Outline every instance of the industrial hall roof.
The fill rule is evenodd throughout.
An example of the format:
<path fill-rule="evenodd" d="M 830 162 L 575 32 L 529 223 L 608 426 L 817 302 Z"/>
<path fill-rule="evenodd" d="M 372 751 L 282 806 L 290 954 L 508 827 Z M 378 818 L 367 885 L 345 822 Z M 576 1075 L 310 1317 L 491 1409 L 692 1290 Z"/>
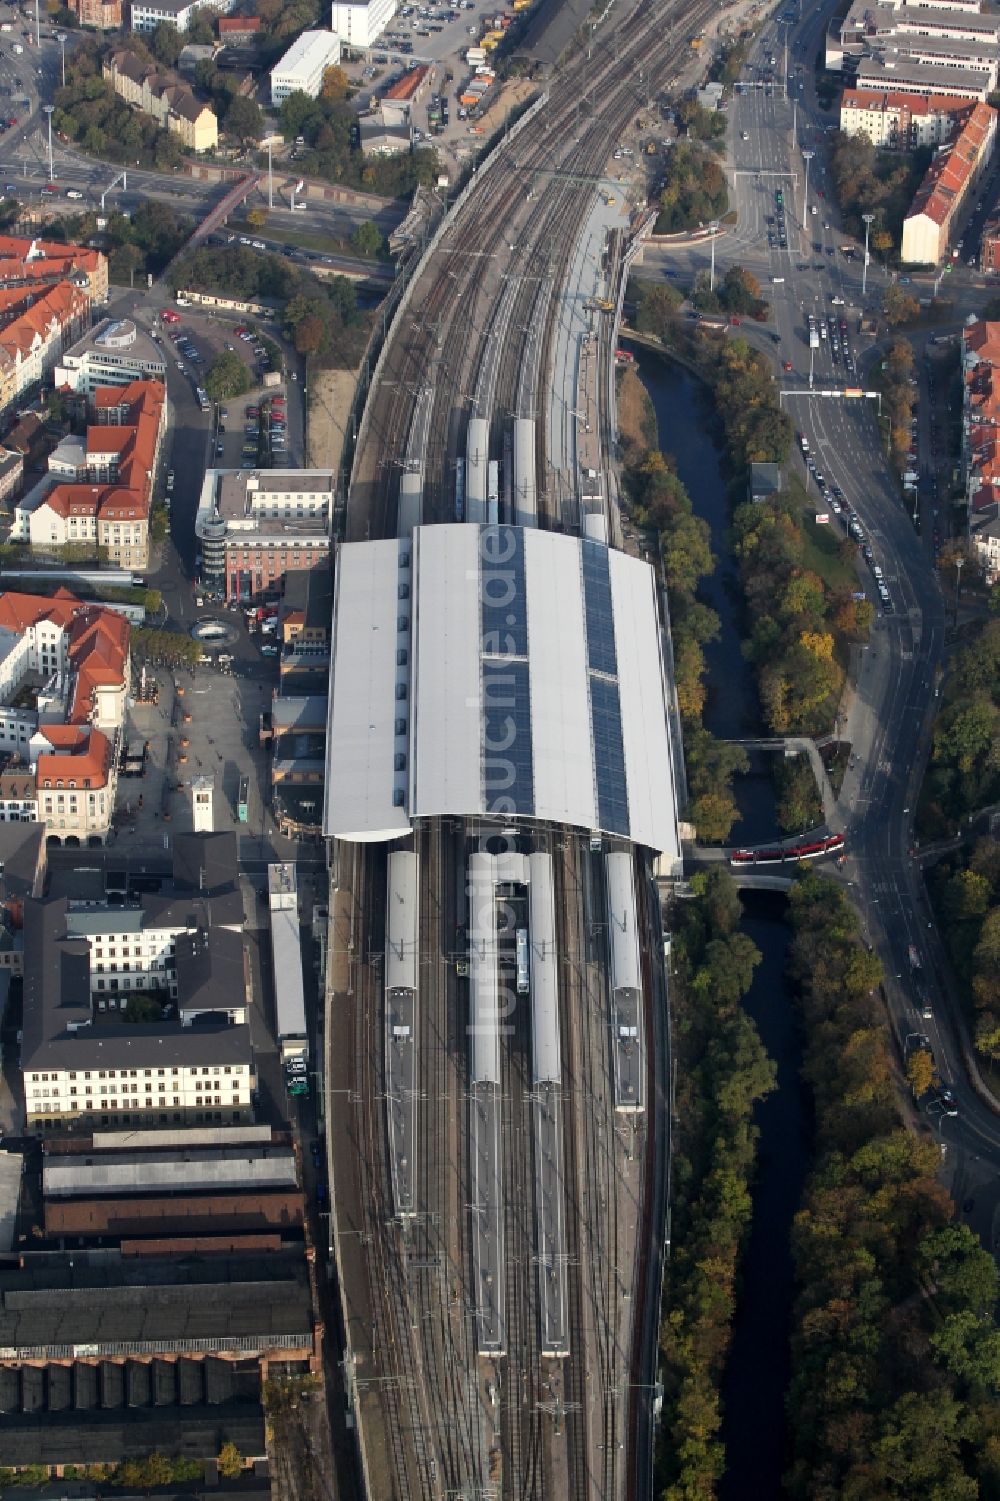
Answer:
<path fill-rule="evenodd" d="M 431 816 L 497 817 L 556 822 L 616 835 L 674 857 L 679 850 L 666 679 L 655 578 L 648 564 L 590 540 L 519 527 L 459 524 L 416 527 L 411 540 L 346 544 L 339 552 L 335 584 L 327 752 L 325 828 L 327 835 L 356 840 L 391 839 L 409 831 L 410 820 Z"/>

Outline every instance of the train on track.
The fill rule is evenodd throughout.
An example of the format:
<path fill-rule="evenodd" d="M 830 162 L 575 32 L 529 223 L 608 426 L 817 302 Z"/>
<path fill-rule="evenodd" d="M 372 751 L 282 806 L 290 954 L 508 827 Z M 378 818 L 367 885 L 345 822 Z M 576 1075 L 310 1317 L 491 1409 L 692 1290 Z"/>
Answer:
<path fill-rule="evenodd" d="M 730 856 L 730 866 L 735 867 L 781 865 L 816 859 L 843 852 L 845 845 L 844 834 L 835 834 L 821 840 L 784 848 L 738 849 Z"/>

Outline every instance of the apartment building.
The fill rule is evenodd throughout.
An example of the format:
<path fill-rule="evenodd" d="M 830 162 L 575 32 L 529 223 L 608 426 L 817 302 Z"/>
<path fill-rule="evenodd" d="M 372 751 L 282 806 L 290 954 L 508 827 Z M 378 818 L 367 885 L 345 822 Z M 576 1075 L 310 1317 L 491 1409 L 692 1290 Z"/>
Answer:
<path fill-rule="evenodd" d="M 154 381 L 138 381 L 122 387 L 103 387 L 93 392 L 90 402 L 91 421 L 82 444 L 74 440 L 60 445 L 51 456 L 49 475 L 17 505 L 11 536 L 41 550 L 77 545 L 98 547 L 115 566 L 141 570 L 148 567 L 150 498 L 166 429 L 167 411 L 165 385 Z"/>
<path fill-rule="evenodd" d="M 93 305 L 103 305 L 108 300 L 108 262 L 103 253 L 86 247 L 42 240 L 0 235 L 0 288 L 52 286 L 67 280 L 85 292 Z"/>
<path fill-rule="evenodd" d="M 234 17 L 220 17 L 218 21 L 218 33 L 220 42 L 227 46 L 250 46 L 260 34 L 261 20 L 258 16 L 244 16 Z"/>
<path fill-rule="evenodd" d="M 878 92 L 846 89 L 842 95 L 840 109 L 840 128 L 847 135 L 866 135 L 876 148 L 907 151 L 926 146 L 940 145 L 948 140 L 973 108 L 970 102 L 945 95 L 914 95 L 887 90 Z"/>
<path fill-rule="evenodd" d="M 54 285 L 0 287 L 0 418 L 9 414 L 26 394 L 38 388 L 52 373 L 65 347 L 77 339 L 90 320 L 90 299 L 84 285 L 70 281 L 61 281 Z"/>
<path fill-rule="evenodd" d="M 987 169 L 995 146 L 998 113 L 985 104 L 976 103 L 952 141 L 938 150 L 904 220 L 901 259 L 910 264 L 939 264 L 947 251 L 953 228 L 970 194 Z"/>
<path fill-rule="evenodd" d="M 104 31 L 118 31 L 123 27 L 123 0 L 68 0 L 68 7 L 76 17 L 78 25 L 83 28 L 94 28 Z"/>
<path fill-rule="evenodd" d="M 130 682 L 129 625 L 124 617 L 113 610 L 84 604 L 64 589 L 51 598 L 7 592 L 0 595 L 0 822 L 41 821 L 61 843 L 103 842 L 110 824 L 117 781 L 117 756 Z"/>
<path fill-rule="evenodd" d="M 103 63 L 102 74 L 120 97 L 157 121 L 160 126 L 177 135 L 186 148 L 197 153 L 216 149 L 218 142 L 218 121 L 213 110 L 195 95 L 187 84 L 158 70 L 129 49 L 120 49 Z"/>

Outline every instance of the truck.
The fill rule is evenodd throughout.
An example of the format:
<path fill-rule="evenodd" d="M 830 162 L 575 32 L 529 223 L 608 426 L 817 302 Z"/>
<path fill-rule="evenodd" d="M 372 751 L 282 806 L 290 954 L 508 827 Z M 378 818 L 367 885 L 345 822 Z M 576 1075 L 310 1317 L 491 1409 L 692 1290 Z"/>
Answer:
<path fill-rule="evenodd" d="M 911 943 L 908 947 L 908 959 L 911 970 L 916 971 L 921 969 L 921 960 L 915 945 Z"/>
<path fill-rule="evenodd" d="M 281 385 L 282 379 L 281 374 L 276 371 L 269 371 L 264 374 L 262 383 L 265 388 L 272 389 Z"/>
<path fill-rule="evenodd" d="M 15 55 L 21 55 L 24 50 L 23 45 L 18 42 L 12 43 L 12 53 Z"/>

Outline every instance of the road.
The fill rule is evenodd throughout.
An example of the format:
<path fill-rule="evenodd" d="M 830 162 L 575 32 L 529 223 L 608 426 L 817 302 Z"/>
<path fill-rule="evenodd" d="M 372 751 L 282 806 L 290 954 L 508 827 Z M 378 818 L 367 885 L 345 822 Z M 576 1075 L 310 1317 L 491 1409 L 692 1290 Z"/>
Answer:
<path fill-rule="evenodd" d="M 847 871 L 863 918 L 866 937 L 882 961 L 892 1028 L 900 1045 L 912 1031 L 928 1034 L 940 1071 L 957 1096 L 959 1116 L 927 1115 L 927 1124 L 941 1144 L 943 1172 L 959 1207 L 990 1249 L 1000 1249 L 1000 1116 L 971 1079 L 963 1058 L 960 1023 L 943 982 L 942 952 L 913 851 L 913 814 L 929 747 L 937 680 L 945 654 L 946 609 L 933 556 L 933 532 L 939 523 L 933 490 L 926 482 L 918 495 L 919 529 L 887 466 L 873 401 L 818 394 L 851 386 L 871 387 L 865 375 L 881 358 L 881 346 L 856 332 L 862 312 L 878 307 L 890 277 L 873 261 L 862 293 L 863 255 L 859 247 L 850 261 L 836 247 L 847 242 L 827 193 L 825 133 L 832 116 L 820 112 L 812 95 L 812 64 L 827 12 L 811 12 L 789 34 L 790 99 L 781 88 L 783 41 L 779 27 L 766 30 L 743 77 L 758 84 L 775 54 L 774 82 L 735 96 L 729 111 L 730 183 L 738 224 L 716 242 L 716 276 L 734 263 L 756 273 L 774 312 L 766 330 L 748 329 L 752 341 L 772 354 L 785 405 L 829 483 L 838 486 L 858 515 L 894 600 L 893 613 L 882 613 L 870 572 L 859 558 L 858 587 L 866 589 L 878 611 L 870 643 L 858 652 L 856 686 L 839 729 L 854 751 L 830 825 L 847 833 Z M 710 263 L 710 245 L 706 242 L 646 250 L 643 274 L 658 270 L 683 282 Z M 946 289 L 956 308 L 946 327 L 957 330 L 965 315 L 983 305 L 985 282 L 964 265 L 949 276 Z M 919 403 L 918 462 L 925 474 L 933 460 L 926 418 L 930 405 L 926 354 L 931 332 L 914 336 Z M 828 337 L 814 353 L 813 388 L 809 385 L 808 313 L 820 320 L 834 317 L 841 347 L 837 358 Z M 786 201 L 787 247 L 767 242 L 778 184 Z M 970 204 L 964 250 L 974 249 L 986 210 Z M 805 219 L 803 146 L 812 152 Z M 918 985 L 910 971 L 910 945 L 922 960 Z M 855 362 L 856 376 L 844 366 L 845 344 Z M 931 1019 L 921 1016 L 923 995 L 931 1002 Z M 982 194 L 989 204 L 997 175 Z M 849 325 L 846 342 L 840 332 L 840 317 Z"/>

